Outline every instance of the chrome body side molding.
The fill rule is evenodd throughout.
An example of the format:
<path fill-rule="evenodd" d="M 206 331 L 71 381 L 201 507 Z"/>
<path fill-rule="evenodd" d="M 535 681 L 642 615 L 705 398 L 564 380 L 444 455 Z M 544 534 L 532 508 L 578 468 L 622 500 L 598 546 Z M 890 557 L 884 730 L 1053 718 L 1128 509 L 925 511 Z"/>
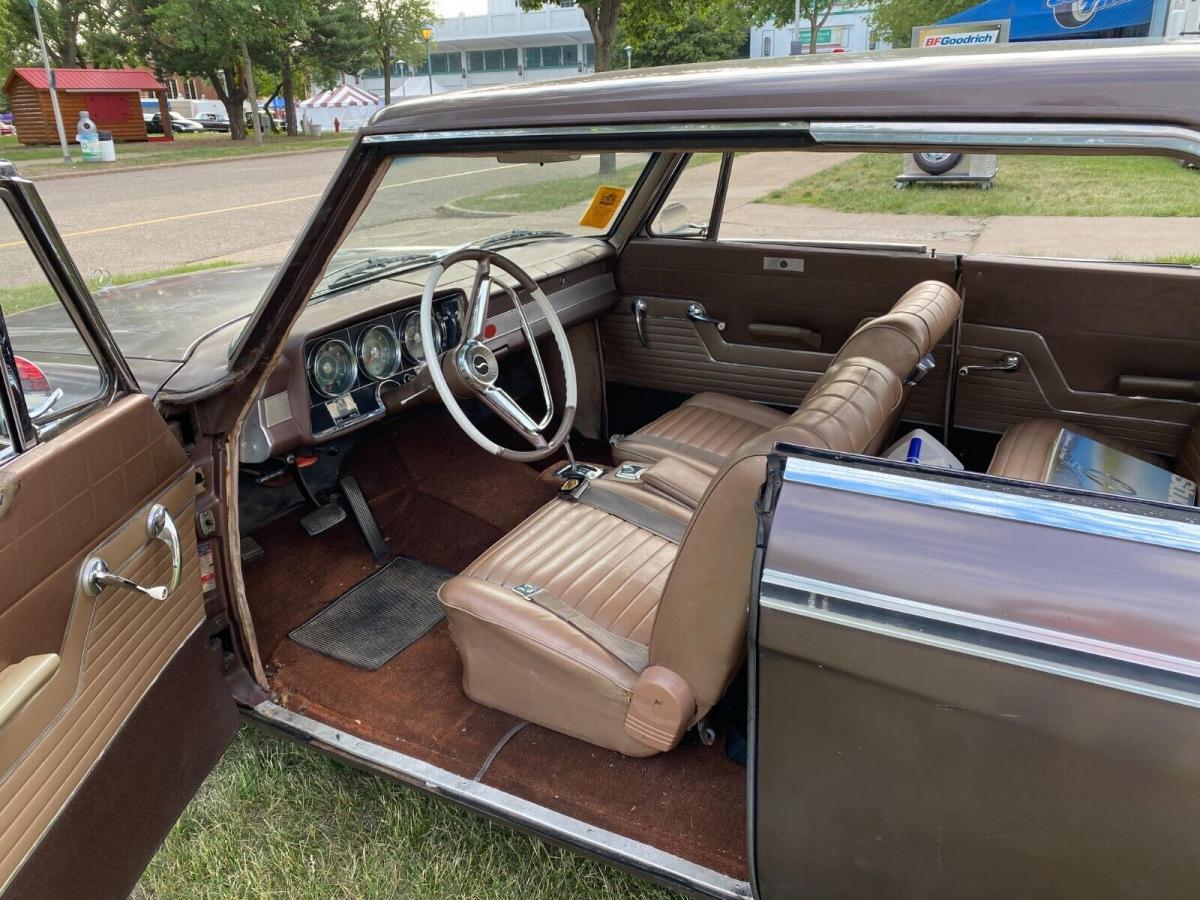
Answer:
<path fill-rule="evenodd" d="M 265 700 L 247 714 L 260 723 L 306 739 L 330 749 L 376 772 L 381 770 L 411 786 L 567 846 L 638 872 L 675 888 L 713 897 L 739 900 L 753 896 L 749 884 L 695 864 L 651 846 L 593 826 L 495 788 L 465 778 L 418 759 L 360 738 Z"/>

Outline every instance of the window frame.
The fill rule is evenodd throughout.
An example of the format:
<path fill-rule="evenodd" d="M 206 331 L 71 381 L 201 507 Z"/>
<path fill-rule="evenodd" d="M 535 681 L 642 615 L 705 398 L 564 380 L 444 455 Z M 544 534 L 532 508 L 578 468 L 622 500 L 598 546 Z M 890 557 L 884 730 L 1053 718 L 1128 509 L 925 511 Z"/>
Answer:
<path fill-rule="evenodd" d="M 139 392 L 136 380 L 98 311 L 93 299 L 31 183 L 17 175 L 13 167 L 0 167 L 0 204 L 12 218 L 13 224 L 38 264 L 47 282 L 95 364 L 101 383 L 96 395 L 48 414 L 43 424 L 33 424 L 16 369 L 15 351 L 9 338 L 8 326 L 0 310 L 0 374 L 6 383 L 0 387 L 0 398 L 5 406 L 5 420 L 13 419 L 22 431 L 11 445 L 20 453 L 48 440 L 97 411 L 108 406 L 121 394 Z"/>

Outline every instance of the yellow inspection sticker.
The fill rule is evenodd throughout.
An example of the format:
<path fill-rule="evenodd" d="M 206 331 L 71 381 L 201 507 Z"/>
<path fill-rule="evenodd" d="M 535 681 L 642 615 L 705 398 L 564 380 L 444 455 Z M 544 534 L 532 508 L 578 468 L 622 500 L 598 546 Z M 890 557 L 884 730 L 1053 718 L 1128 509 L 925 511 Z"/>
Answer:
<path fill-rule="evenodd" d="M 627 190 L 622 187 L 607 185 L 601 185 L 597 189 L 590 203 L 579 224 L 583 226 L 595 228 L 606 228 L 619 208 Z"/>

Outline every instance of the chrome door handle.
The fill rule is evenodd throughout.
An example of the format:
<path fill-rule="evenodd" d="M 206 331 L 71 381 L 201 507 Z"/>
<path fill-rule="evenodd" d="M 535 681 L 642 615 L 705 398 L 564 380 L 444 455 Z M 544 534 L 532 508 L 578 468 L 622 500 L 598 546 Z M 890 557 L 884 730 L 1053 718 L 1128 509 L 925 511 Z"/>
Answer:
<path fill-rule="evenodd" d="M 644 321 L 647 313 L 647 302 L 643 299 L 637 299 L 632 304 L 632 310 L 639 340 L 643 347 L 648 347 L 648 343 L 646 338 Z"/>
<path fill-rule="evenodd" d="M 1007 354 L 994 364 L 977 364 L 961 366 L 958 371 L 959 376 L 967 376 L 975 372 L 988 372 L 1009 373 L 1020 370 L 1021 358 L 1015 354 Z"/>
<path fill-rule="evenodd" d="M 99 557 L 93 557 L 85 564 L 82 575 L 83 589 L 88 596 L 98 596 L 105 587 L 119 587 L 135 591 L 158 601 L 163 601 L 177 588 L 181 577 L 182 549 L 177 529 L 173 520 L 166 508 L 160 504 L 155 504 L 149 511 L 146 524 L 147 536 L 150 541 L 159 540 L 166 544 L 171 552 L 171 570 L 167 585 L 145 587 L 132 580 L 110 571 L 105 561 Z"/>
<path fill-rule="evenodd" d="M 695 303 L 688 306 L 686 311 L 686 315 L 688 319 L 695 323 L 705 323 L 714 325 L 719 332 L 725 330 L 725 322 L 715 318 L 707 314 L 701 305 Z"/>

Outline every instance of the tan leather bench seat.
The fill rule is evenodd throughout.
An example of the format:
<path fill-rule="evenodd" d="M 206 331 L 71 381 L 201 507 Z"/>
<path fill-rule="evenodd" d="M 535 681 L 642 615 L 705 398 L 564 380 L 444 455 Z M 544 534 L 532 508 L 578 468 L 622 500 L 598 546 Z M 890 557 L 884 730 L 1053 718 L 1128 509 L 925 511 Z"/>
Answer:
<path fill-rule="evenodd" d="M 753 506 L 765 473 L 765 458 L 777 441 L 858 453 L 882 442 L 903 398 L 902 381 L 874 359 L 847 359 L 830 370 L 799 411 L 743 445 L 713 478 L 696 509 L 632 484 L 607 483 L 599 490 L 608 508 L 598 508 L 592 485 L 580 497 L 555 498 L 498 542 L 467 569 L 444 584 L 439 592 L 463 666 L 463 689 L 471 700 L 626 755 L 645 756 L 674 747 L 685 729 L 704 715 L 719 699 L 742 661 L 757 520 Z M 640 719 L 630 712 L 639 705 L 654 712 Z M 631 641 L 640 666 L 629 663 Z M 660 708 L 678 711 L 674 720 Z"/>
<path fill-rule="evenodd" d="M 1032 419 L 1018 423 L 1007 430 L 998 445 L 987 474 L 1025 481 L 1040 482 L 1044 480 L 1050 464 L 1052 451 L 1060 431 L 1065 428 L 1108 446 L 1163 468 L 1171 468 L 1166 461 L 1125 441 L 1105 435 L 1085 426 L 1056 419 Z M 1200 484 L 1200 422 L 1191 430 L 1175 462 L 1174 472 Z"/>
<path fill-rule="evenodd" d="M 613 445 L 613 456 L 619 462 L 650 463 L 670 456 L 682 459 L 713 475 L 740 446 L 785 422 L 787 414 L 759 403 L 718 393 L 701 393 Z M 908 290 L 886 315 L 868 320 L 859 326 L 838 352 L 830 366 L 831 371 L 840 361 L 852 358 L 869 358 L 880 362 L 905 383 L 917 369 L 918 363 L 942 340 L 961 311 L 961 300 L 953 289 L 939 281 L 925 281 Z M 821 385 L 823 378 L 815 384 L 810 394 Z"/>

